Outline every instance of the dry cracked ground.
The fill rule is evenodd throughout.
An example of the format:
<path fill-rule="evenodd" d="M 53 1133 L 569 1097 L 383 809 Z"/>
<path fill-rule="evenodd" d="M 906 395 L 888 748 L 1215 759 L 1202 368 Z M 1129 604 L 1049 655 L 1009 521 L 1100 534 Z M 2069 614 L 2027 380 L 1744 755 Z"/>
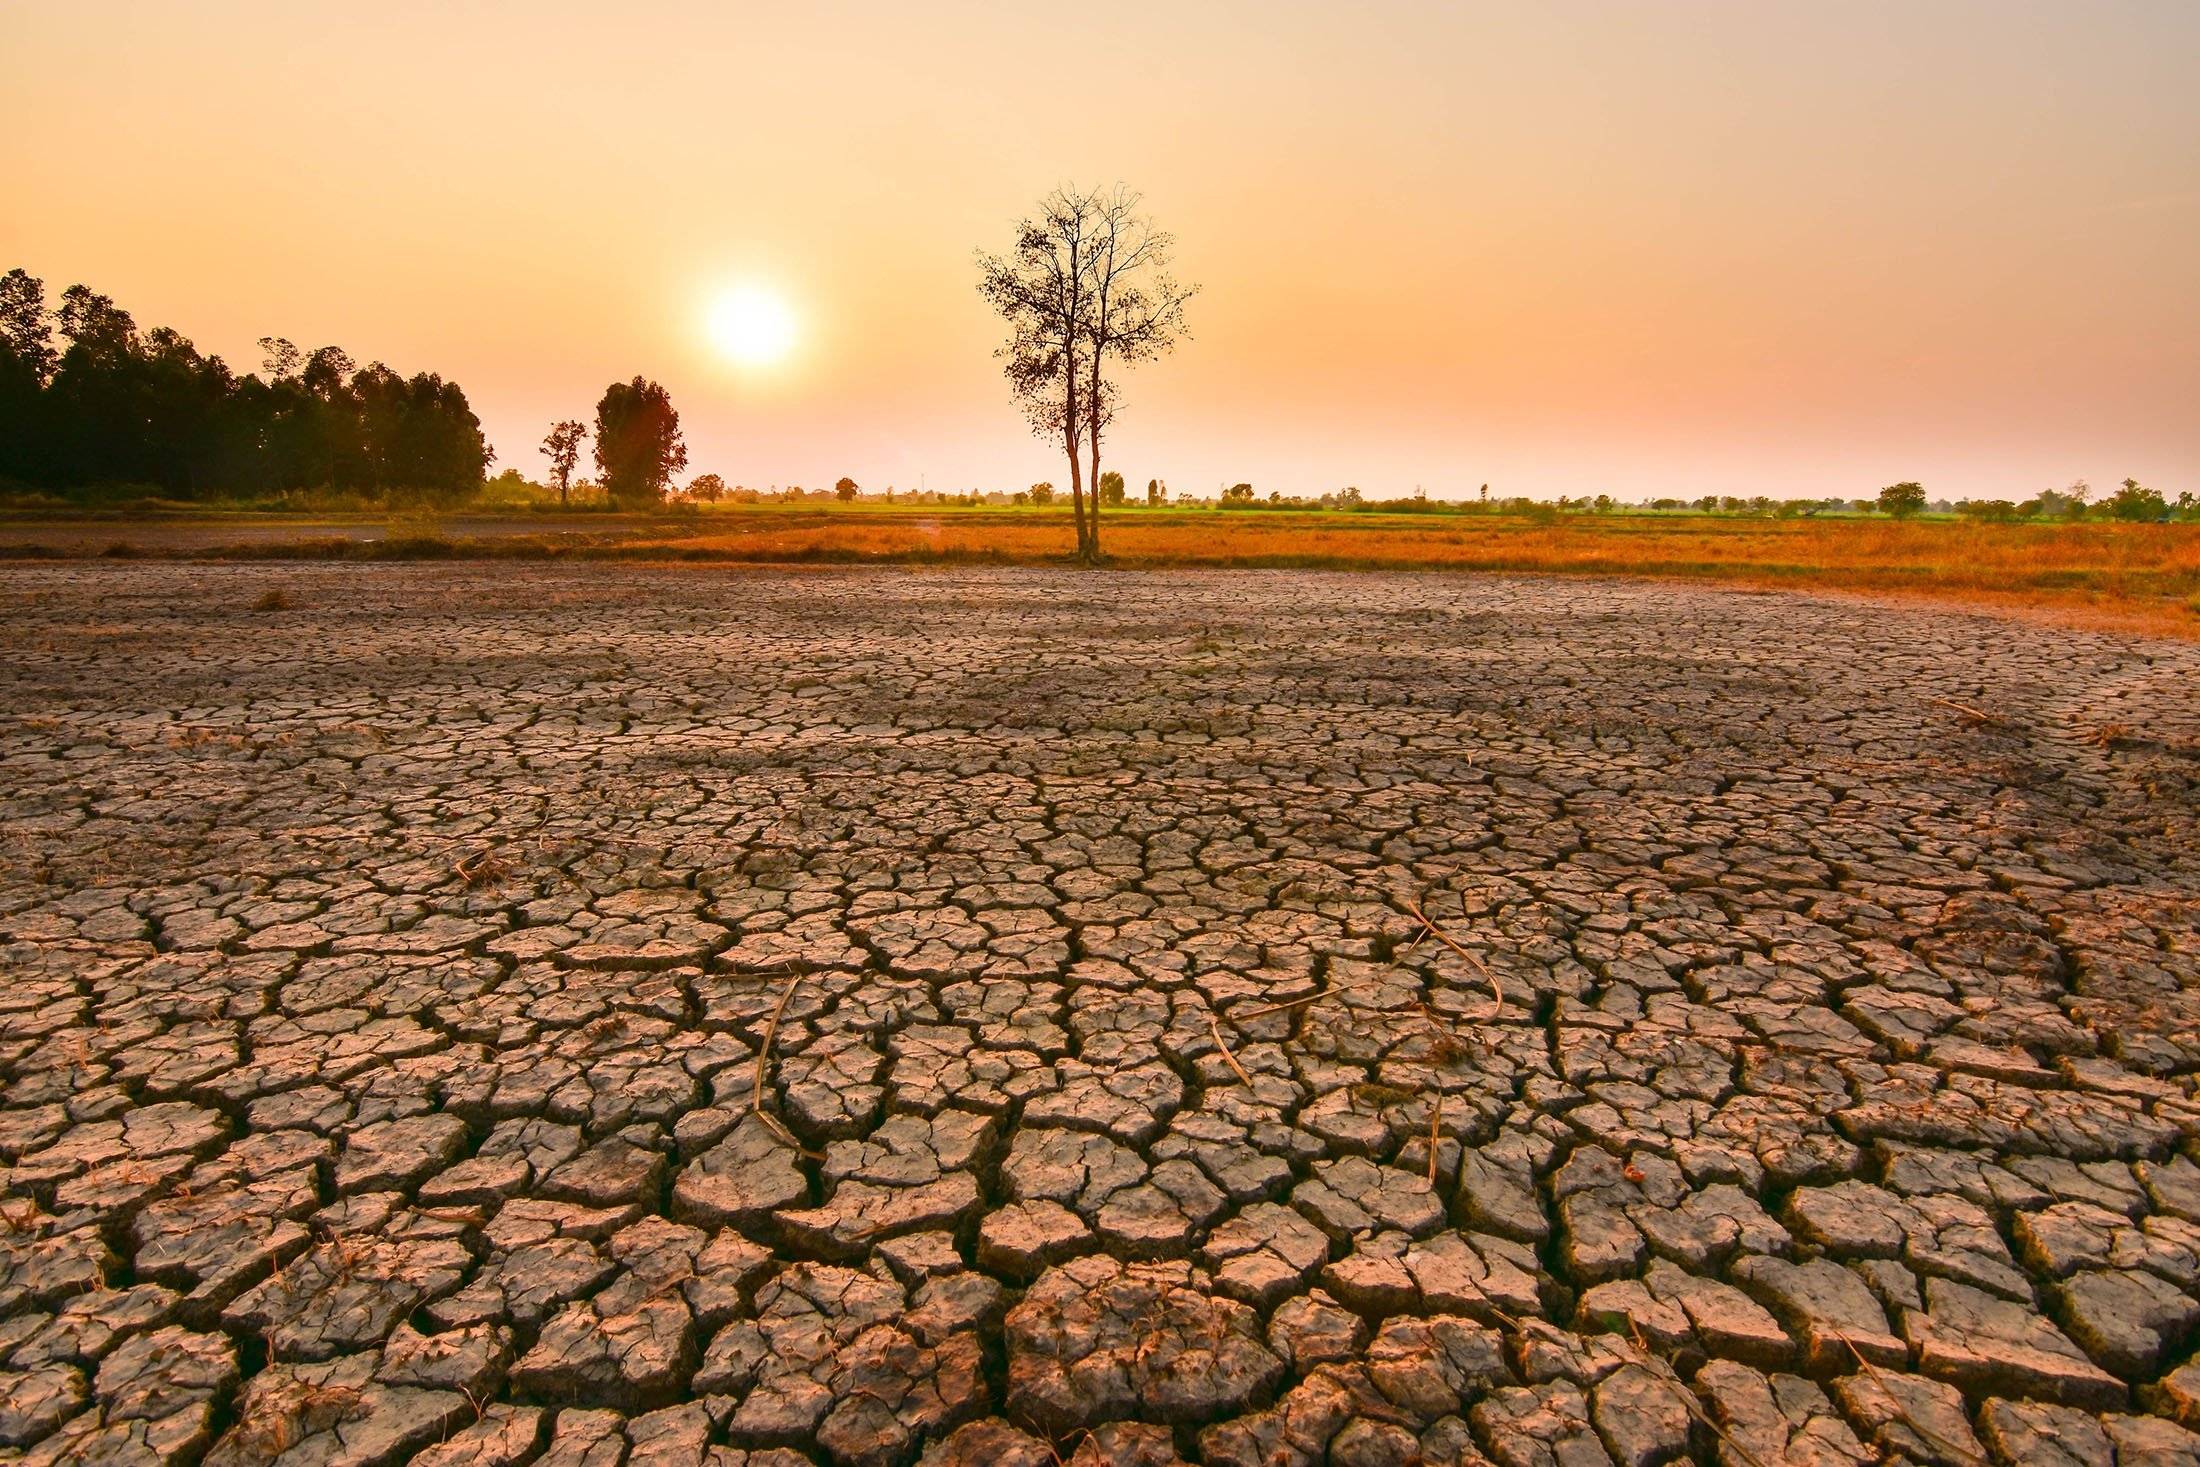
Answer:
<path fill-rule="evenodd" d="M 767 572 L 531 567 L 89 567 L 0 571 L 0 1167 L 0 1455 L 27 1463 L 697 1465 L 1621 1463 L 2200 1463 L 2200 919 L 2200 650 L 1858 603 L 1594 582 L 1361 575 Z"/>

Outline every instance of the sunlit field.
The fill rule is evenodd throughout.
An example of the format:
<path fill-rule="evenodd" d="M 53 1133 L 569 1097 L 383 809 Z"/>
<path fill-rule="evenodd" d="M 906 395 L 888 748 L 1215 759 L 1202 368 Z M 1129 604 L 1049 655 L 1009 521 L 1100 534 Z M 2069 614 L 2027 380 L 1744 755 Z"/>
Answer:
<path fill-rule="evenodd" d="M 1687 514 L 1540 515 L 1125 508 L 1103 515 L 1102 550 L 1118 569 L 1175 566 L 1512 572 L 1667 578 L 1773 588 L 1920 597 L 2077 624 L 2200 640 L 2200 523 L 1991 524 L 1936 518 L 1900 522 L 1875 517 L 1780 519 Z M 692 562 L 1061 564 L 1075 551 L 1069 510 L 873 504 L 727 505 L 653 515 L 518 513 L 435 516 L 184 514 L 168 517 L 19 519 L 0 523 L 0 556 L 127 556 L 267 559 L 598 558 Z"/>
<path fill-rule="evenodd" d="M 1349 513 L 1129 510 L 1105 515 L 1102 545 L 1113 562 L 1129 567 L 1205 565 L 1292 568 L 1410 568 L 1710 579 L 1762 586 L 1917 594 L 2011 609 L 2044 609 L 2083 620 L 2200 639 L 2200 524 L 1997 525 L 1947 521 L 1777 520 L 1699 516 L 1573 516 L 1546 523 L 1518 516 L 1448 517 Z M 1072 524 L 1067 512 L 851 512 L 760 509 L 712 513 L 693 527 L 637 535 L 622 551 L 743 560 L 1050 560 L 1072 553 Z"/>

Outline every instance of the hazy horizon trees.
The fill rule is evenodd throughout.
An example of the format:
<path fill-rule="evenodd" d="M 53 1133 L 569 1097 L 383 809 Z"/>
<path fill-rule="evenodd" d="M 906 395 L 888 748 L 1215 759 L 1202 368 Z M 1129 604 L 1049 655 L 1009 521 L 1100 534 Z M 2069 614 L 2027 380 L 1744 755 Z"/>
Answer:
<path fill-rule="evenodd" d="M 594 457 L 608 497 L 614 506 L 625 508 L 653 506 L 660 503 L 673 476 L 686 468 L 687 454 L 677 413 L 666 390 L 659 384 L 637 375 L 628 382 L 615 382 L 607 388 L 596 409 Z"/>
<path fill-rule="evenodd" d="M 577 420 L 562 420 L 553 424 L 540 448 L 550 463 L 552 480 L 557 490 L 561 507 L 568 505 L 571 476 L 578 463 L 580 448 L 586 434 L 586 427 Z"/>
<path fill-rule="evenodd" d="M 1124 367 L 1162 355 L 1184 334 L 1183 308 L 1197 288 L 1180 285 L 1167 273 L 1173 240 L 1138 211 L 1139 195 L 1120 185 L 1108 190 L 1056 189 L 1041 200 L 1036 213 L 1018 223 L 1014 247 L 1003 256 L 979 252 L 980 294 L 1008 325 L 1010 338 L 998 352 L 1015 398 L 1037 435 L 1060 438 L 1068 463 L 1078 559 L 1091 564 L 1101 557 L 1098 516 L 1103 434 L 1115 414 L 1116 389 L 1106 370 L 1111 361 Z"/>
<path fill-rule="evenodd" d="M 70 286 L 49 310 L 42 281 L 17 268 L 0 279 L 0 475 L 63 492 L 132 483 L 191 498 L 313 489 L 402 490 L 454 497 L 477 490 L 493 456 L 462 389 L 431 372 L 404 378 L 379 362 L 360 369 L 337 347 L 323 347 L 307 358 L 282 337 L 263 338 L 267 375 L 238 375 L 170 328 L 140 329 L 130 313 L 83 284 Z"/>
<path fill-rule="evenodd" d="M 2140 484 L 2133 478 L 2127 477 L 2101 506 L 2111 517 L 2119 520 L 2140 522 L 2166 519 L 2170 512 L 2170 506 L 2161 492 Z"/>
<path fill-rule="evenodd" d="M 842 476 L 835 484 L 835 495 L 841 502 L 852 502 L 857 496 L 860 487 L 852 477 Z"/>
<path fill-rule="evenodd" d="M 1906 481 L 1881 488 L 1874 503 L 1880 511 L 1898 519 L 1910 518 L 1924 511 L 1927 503 L 1926 494 L 1921 484 L 1914 481 Z"/>

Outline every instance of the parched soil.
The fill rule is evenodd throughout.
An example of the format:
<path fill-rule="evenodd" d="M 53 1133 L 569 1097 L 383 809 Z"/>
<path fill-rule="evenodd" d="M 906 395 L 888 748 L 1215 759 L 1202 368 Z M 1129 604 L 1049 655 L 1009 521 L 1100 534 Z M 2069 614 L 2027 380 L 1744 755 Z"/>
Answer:
<path fill-rule="evenodd" d="M 1495 1464 L 2200 1463 L 2200 908 L 2200 649 L 1939 612 L 1629 582 L 1363 573 L 737 570 L 541 564 L 239 566 L 76 562 L 0 571 L 0 1456 L 41 1463 L 564 1464 Z"/>

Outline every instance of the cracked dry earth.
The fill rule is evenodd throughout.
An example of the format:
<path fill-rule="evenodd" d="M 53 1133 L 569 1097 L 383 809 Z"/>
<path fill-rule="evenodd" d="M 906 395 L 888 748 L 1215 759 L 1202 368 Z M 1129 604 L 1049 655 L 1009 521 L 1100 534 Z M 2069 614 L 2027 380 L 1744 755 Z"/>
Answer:
<path fill-rule="evenodd" d="M 1159 1464 L 2200 1463 L 2200 1029 L 2199 651 L 1925 611 L 1625 583 L 1373 575 L 745 572 L 537 567 L 90 567 L 0 571 L 0 966 L 0 1453 L 21 1462 L 558 1465 Z"/>

